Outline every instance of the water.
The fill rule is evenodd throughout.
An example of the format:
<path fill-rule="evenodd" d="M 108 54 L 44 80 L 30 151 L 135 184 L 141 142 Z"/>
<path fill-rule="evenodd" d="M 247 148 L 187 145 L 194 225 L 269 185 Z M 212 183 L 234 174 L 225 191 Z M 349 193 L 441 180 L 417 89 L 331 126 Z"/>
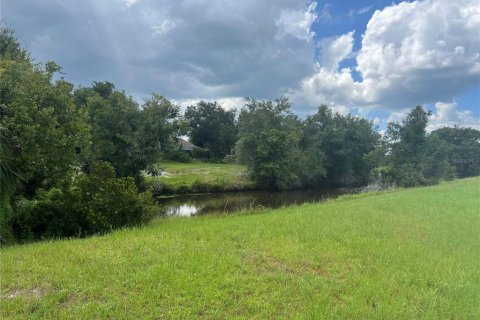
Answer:
<path fill-rule="evenodd" d="M 276 192 L 264 191 L 252 191 L 229 193 L 197 194 L 181 195 L 156 199 L 161 205 L 163 213 L 168 216 L 191 216 L 200 215 L 208 213 L 233 213 L 248 210 L 262 208 L 277 208 L 294 204 L 312 203 L 322 201 L 328 198 L 333 198 L 350 191 L 345 189 L 333 189 L 296 190 Z"/>

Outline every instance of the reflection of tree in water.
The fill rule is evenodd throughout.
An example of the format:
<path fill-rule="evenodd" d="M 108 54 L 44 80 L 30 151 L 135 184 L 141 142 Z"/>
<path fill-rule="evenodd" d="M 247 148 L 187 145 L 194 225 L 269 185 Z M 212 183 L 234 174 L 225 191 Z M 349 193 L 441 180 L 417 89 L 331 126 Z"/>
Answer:
<path fill-rule="evenodd" d="M 328 198 L 332 198 L 344 193 L 348 193 L 350 190 L 330 189 L 315 189 L 313 190 L 296 190 L 277 192 L 261 191 L 228 193 L 202 194 L 182 195 L 165 198 L 159 198 L 158 201 L 164 209 L 163 213 L 167 215 L 186 216 L 190 216 L 216 212 L 221 213 L 231 213 L 258 209 L 267 208 L 277 208 L 294 204 L 310 203 L 322 201 Z"/>

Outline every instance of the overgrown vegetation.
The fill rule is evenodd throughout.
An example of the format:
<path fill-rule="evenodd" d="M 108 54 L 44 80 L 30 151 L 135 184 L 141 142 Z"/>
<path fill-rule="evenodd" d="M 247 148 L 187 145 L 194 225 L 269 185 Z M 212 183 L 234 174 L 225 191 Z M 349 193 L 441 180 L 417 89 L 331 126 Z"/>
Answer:
<path fill-rule="evenodd" d="M 65 185 L 52 188 L 47 191 L 39 190 L 34 200 L 22 199 L 16 203 L 16 211 L 12 218 L 12 231 L 18 241 L 25 241 L 42 238 L 61 237 L 83 236 L 110 231 L 118 227 L 138 225 L 151 220 L 158 211 L 149 192 L 138 194 L 133 178 L 116 178 L 113 167 L 108 162 L 95 162 L 90 174 L 80 174 L 74 177 L 72 182 Z"/>
<path fill-rule="evenodd" d="M 106 236 L 75 240 L 44 242 L 1 249 L 2 285 L 0 291 L 0 310 L 4 319 L 148 319 L 162 318 L 183 319 L 291 319 L 296 318 L 327 319 L 478 319 L 480 315 L 478 300 L 480 293 L 480 256 L 478 232 L 480 228 L 478 177 L 428 187 L 352 196 L 319 204 L 297 206 L 242 215 L 208 216 L 189 219 L 173 218 L 155 222 L 146 227 L 117 231 Z"/>
<path fill-rule="evenodd" d="M 93 87 L 75 89 L 62 78 L 52 81 L 61 69 L 54 61 L 43 64 L 33 63 L 26 51 L 20 47 L 11 30 L 2 27 L 0 32 L 1 112 L 1 195 L 1 242 L 10 242 L 61 236 L 86 235 L 146 221 L 152 216 L 153 203 L 148 194 L 138 194 L 136 186 L 131 177 L 139 178 L 140 171 L 149 164 L 158 161 L 158 144 L 171 138 L 178 126 L 176 118 L 179 109 L 157 94 L 146 101 L 143 109 L 123 92 L 116 91 L 110 82 L 94 82 Z M 104 175 L 111 167 L 121 179 L 113 174 Z M 101 166 L 103 174 L 99 176 L 98 171 Z M 101 165 L 98 161 L 108 161 Z"/>

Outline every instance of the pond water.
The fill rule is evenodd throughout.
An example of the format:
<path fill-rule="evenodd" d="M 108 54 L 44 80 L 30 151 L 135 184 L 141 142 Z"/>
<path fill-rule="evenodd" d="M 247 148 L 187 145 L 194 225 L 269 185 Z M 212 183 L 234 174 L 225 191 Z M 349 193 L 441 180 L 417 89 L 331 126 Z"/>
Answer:
<path fill-rule="evenodd" d="M 350 193 L 352 190 L 344 189 L 330 189 L 294 190 L 276 192 L 266 191 L 251 191 L 227 193 L 197 194 L 170 196 L 172 197 L 160 197 L 156 199 L 162 207 L 162 213 L 168 216 L 192 216 L 210 213 L 232 213 L 261 208 L 277 208 L 294 204 L 298 204 L 318 202 L 330 198 L 335 198 L 342 194 Z"/>

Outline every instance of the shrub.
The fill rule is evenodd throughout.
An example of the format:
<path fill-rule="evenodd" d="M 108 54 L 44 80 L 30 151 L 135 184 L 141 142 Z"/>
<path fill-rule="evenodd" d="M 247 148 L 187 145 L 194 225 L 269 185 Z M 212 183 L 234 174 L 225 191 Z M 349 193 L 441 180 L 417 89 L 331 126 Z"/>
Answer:
<path fill-rule="evenodd" d="M 148 175 L 155 177 L 158 176 L 162 176 L 164 169 L 158 164 L 152 164 L 146 167 L 145 172 Z"/>
<path fill-rule="evenodd" d="M 187 153 L 179 149 L 175 149 L 166 151 L 165 152 L 163 157 L 168 160 L 185 163 L 191 162 L 192 161 L 192 157 Z"/>
<path fill-rule="evenodd" d="M 138 193 L 133 178 L 116 178 L 113 167 L 105 162 L 96 162 L 91 174 L 82 174 L 75 177 L 72 183 L 63 190 L 58 188 L 42 191 L 32 200 L 21 199 L 17 203 L 15 212 L 12 221 L 12 228 L 18 241 L 27 241 L 35 239 L 58 237 L 83 236 L 100 233 L 124 226 L 134 226 L 148 221 L 154 217 L 158 210 L 149 191 L 144 193 Z"/>

